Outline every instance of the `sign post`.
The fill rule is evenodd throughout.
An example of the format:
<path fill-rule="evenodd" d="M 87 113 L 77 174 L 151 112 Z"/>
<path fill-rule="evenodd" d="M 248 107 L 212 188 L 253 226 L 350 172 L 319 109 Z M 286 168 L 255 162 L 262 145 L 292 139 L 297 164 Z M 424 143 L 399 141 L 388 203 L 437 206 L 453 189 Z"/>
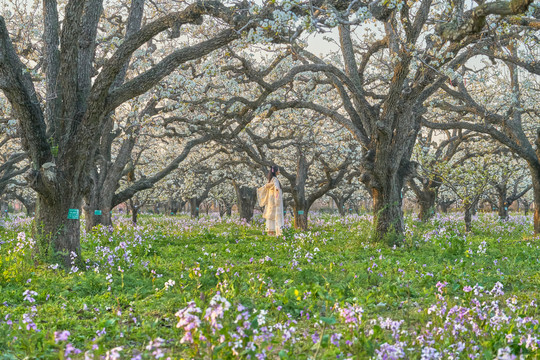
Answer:
<path fill-rule="evenodd" d="M 70 219 L 79 219 L 79 209 L 69 209 L 68 212 L 67 218 Z"/>

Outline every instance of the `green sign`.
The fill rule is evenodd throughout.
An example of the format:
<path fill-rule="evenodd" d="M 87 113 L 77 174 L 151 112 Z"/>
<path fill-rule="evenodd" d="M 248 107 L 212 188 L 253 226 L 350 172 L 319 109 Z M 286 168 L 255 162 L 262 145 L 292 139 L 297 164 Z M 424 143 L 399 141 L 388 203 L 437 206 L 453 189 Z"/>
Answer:
<path fill-rule="evenodd" d="M 67 218 L 70 219 L 79 219 L 79 209 L 69 209 Z"/>
<path fill-rule="evenodd" d="M 299 215 L 303 215 L 304 213 L 305 212 L 301 210 L 299 211 L 298 212 Z"/>
<path fill-rule="evenodd" d="M 95 210 L 94 213 L 94 215 L 102 215 L 102 211 L 100 210 Z"/>

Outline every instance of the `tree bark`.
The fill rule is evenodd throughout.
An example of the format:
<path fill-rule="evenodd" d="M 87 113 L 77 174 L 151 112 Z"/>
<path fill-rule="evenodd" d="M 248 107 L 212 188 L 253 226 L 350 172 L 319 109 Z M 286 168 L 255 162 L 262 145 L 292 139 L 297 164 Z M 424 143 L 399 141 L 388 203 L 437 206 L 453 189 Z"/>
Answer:
<path fill-rule="evenodd" d="M 133 199 L 129 199 L 129 206 L 131 210 L 132 219 L 132 223 L 135 225 L 137 224 L 138 218 L 138 213 L 140 209 L 138 202 L 134 202 Z"/>
<path fill-rule="evenodd" d="M 534 202 L 533 200 L 534 206 L 533 225 L 535 234 L 540 234 L 540 167 L 531 169 L 532 177 L 533 190 Z M 536 150 L 540 153 L 540 149 Z M 540 129 L 538 134 L 540 135 Z M 539 138 L 540 141 L 540 136 Z"/>
<path fill-rule="evenodd" d="M 27 201 L 22 204 L 25 206 L 27 216 L 34 216 L 35 214 L 36 206 L 36 202 L 34 201 Z"/>
<path fill-rule="evenodd" d="M 9 195 L 11 196 L 10 197 L 15 199 L 19 201 L 25 208 L 27 217 L 28 216 L 33 216 L 35 215 L 36 205 L 36 198 L 34 197 L 27 198 L 22 195 L 23 194 L 14 193 Z"/>
<path fill-rule="evenodd" d="M 204 199 L 200 199 L 196 197 L 192 197 L 194 198 L 189 199 L 190 207 L 191 218 L 197 218 L 198 220 L 200 213 L 200 208 L 199 210 L 200 205 Z"/>
<path fill-rule="evenodd" d="M 107 226 L 112 226 L 112 213 L 111 215 L 112 208 L 111 204 L 114 193 L 114 190 L 107 191 L 109 190 L 94 186 L 89 197 L 87 199 L 88 203 L 86 203 L 83 209 L 85 212 L 86 223 L 85 228 L 87 232 L 91 231 L 93 227 L 100 225 Z"/>
<path fill-rule="evenodd" d="M 299 148 L 297 148 L 297 154 L 298 158 L 297 162 L 296 175 L 293 179 L 289 179 L 292 187 L 293 206 L 294 216 L 294 228 L 305 231 L 308 227 L 308 219 L 307 217 L 310 205 L 306 198 L 306 185 L 309 167 L 310 165 L 307 160 L 303 151 Z"/>
<path fill-rule="evenodd" d="M 294 214 L 294 225 L 295 229 L 298 229 L 304 231 L 308 229 L 308 214 L 310 206 L 304 199 L 299 201 L 295 201 L 293 206 Z"/>
<path fill-rule="evenodd" d="M 466 206 L 465 211 L 464 217 L 465 227 L 465 231 L 470 233 L 471 229 L 472 216 L 471 211 L 471 206 Z"/>
<path fill-rule="evenodd" d="M 246 186 L 242 186 L 238 184 L 234 181 L 233 184 L 237 197 L 237 203 L 239 214 L 240 219 L 245 219 L 247 223 L 252 221 L 253 215 L 255 205 L 257 200 L 256 189 Z"/>
<path fill-rule="evenodd" d="M 133 224 L 137 224 L 138 216 L 139 209 L 136 207 L 132 209 L 132 220 Z"/>
<path fill-rule="evenodd" d="M 350 198 L 352 196 L 352 192 L 350 192 L 350 193 L 342 195 L 338 195 L 332 194 L 329 195 L 331 199 L 331 203 L 335 202 L 336 205 L 340 216 L 344 217 L 346 215 L 347 211 L 345 207 L 346 203 Z"/>
<path fill-rule="evenodd" d="M 508 206 L 510 205 L 507 200 L 507 193 L 506 184 L 502 184 L 498 186 L 496 186 L 497 194 L 497 200 L 498 214 L 500 219 L 505 221 L 508 217 Z"/>
<path fill-rule="evenodd" d="M 178 205 L 176 201 L 174 199 L 170 198 L 169 197 L 168 204 L 168 212 L 170 215 L 174 215 L 177 213 L 178 209 Z"/>
<path fill-rule="evenodd" d="M 336 203 L 337 208 L 340 215 L 340 216 L 344 217 L 346 214 L 345 206 L 345 202 L 343 198 L 339 198 L 337 202 Z"/>
<path fill-rule="evenodd" d="M 425 194 L 426 196 L 420 199 L 419 200 L 419 204 L 420 208 L 419 217 L 421 221 L 422 222 L 426 222 L 435 214 L 436 192 L 431 191 Z"/>
<path fill-rule="evenodd" d="M 374 220 L 375 239 L 379 241 L 383 241 L 387 242 L 389 246 L 402 244 L 402 235 L 404 230 L 402 204 L 402 182 L 397 178 L 397 174 L 388 177 L 386 182 L 381 184 L 376 188 L 372 188 Z"/>
<path fill-rule="evenodd" d="M 524 215 L 527 216 L 530 209 L 530 204 L 527 200 L 521 199 L 521 204 L 523 212 Z"/>
<path fill-rule="evenodd" d="M 470 206 L 470 212 L 473 216 L 477 215 L 478 207 L 479 198 L 478 198 L 474 200 Z"/>
<path fill-rule="evenodd" d="M 444 200 L 444 199 L 438 201 L 438 204 L 442 212 L 446 214 L 449 210 L 453 203 L 454 205 L 455 201 L 456 200 Z"/>
<path fill-rule="evenodd" d="M 417 198 L 418 203 L 420 207 L 419 215 L 419 219 L 423 222 L 427 222 L 435 213 L 437 196 L 438 192 L 441 182 L 440 180 L 434 181 L 430 179 L 422 179 L 422 189 L 411 179 L 408 183 L 415 194 Z"/>
<path fill-rule="evenodd" d="M 46 197 L 38 193 L 36 204 L 35 231 L 38 239 L 38 248 L 41 253 L 53 261 L 63 264 L 66 268 L 70 268 L 72 264 L 72 258 L 76 258 L 75 264 L 79 264 L 80 248 L 80 219 L 68 219 L 68 213 L 70 209 L 75 209 L 78 211 L 81 207 L 82 199 L 82 195 L 79 189 L 70 189 L 66 185 L 66 190 L 72 190 L 68 192 L 60 193 L 54 197 Z"/>

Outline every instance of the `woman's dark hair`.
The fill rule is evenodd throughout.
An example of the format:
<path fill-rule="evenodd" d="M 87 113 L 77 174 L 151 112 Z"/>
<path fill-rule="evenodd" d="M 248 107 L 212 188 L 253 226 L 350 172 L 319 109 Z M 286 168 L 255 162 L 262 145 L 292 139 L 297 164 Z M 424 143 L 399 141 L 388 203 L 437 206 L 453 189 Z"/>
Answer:
<path fill-rule="evenodd" d="M 276 173 L 279 171 L 279 167 L 274 165 L 275 166 L 271 166 L 270 170 L 267 175 L 268 182 L 271 182 L 273 177 L 276 177 Z"/>

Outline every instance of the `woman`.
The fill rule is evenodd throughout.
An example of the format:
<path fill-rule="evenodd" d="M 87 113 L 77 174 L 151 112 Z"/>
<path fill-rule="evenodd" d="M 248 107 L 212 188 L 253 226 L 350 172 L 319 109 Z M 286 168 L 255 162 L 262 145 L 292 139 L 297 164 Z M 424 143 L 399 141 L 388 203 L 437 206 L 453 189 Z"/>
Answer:
<path fill-rule="evenodd" d="M 278 181 L 277 176 L 280 172 L 278 166 L 272 166 L 267 176 L 268 181 L 267 184 L 257 190 L 260 207 L 265 206 L 263 216 L 266 220 L 266 232 L 272 236 L 280 236 L 282 233 L 282 229 L 284 225 L 283 200 L 283 195 L 279 180 Z"/>

